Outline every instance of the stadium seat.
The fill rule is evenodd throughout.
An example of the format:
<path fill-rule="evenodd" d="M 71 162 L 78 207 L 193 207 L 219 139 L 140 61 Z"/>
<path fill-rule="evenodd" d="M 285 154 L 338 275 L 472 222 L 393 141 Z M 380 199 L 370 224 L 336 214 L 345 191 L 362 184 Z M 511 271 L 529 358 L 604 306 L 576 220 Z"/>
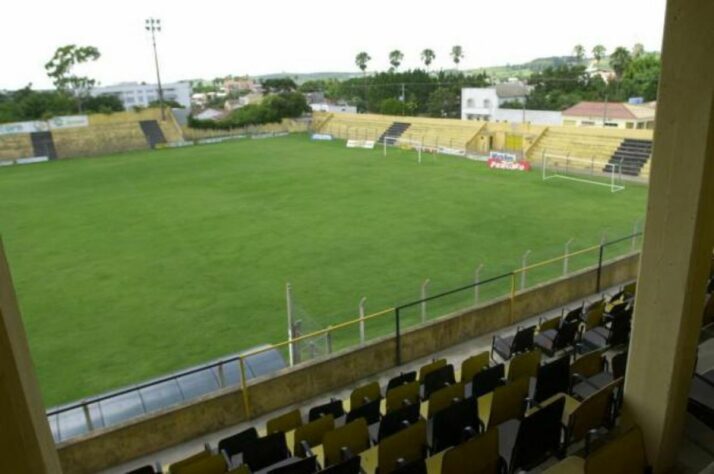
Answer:
<path fill-rule="evenodd" d="M 508 470 L 512 473 L 522 470 L 529 470 L 537 466 L 550 457 L 559 453 L 561 436 L 561 424 L 565 403 L 564 397 L 558 397 L 534 411 L 520 421 L 513 421 L 499 425 L 499 436 L 501 444 L 501 454 L 508 464 Z"/>
<path fill-rule="evenodd" d="M 319 467 L 316 456 L 311 456 L 304 459 L 295 459 L 287 461 L 284 465 L 267 470 L 267 474 L 311 474 L 319 472 Z"/>
<path fill-rule="evenodd" d="M 475 374 L 471 383 L 471 396 L 477 398 L 493 391 L 497 387 L 505 384 L 505 364 L 499 364 L 492 367 L 487 368 Z"/>
<path fill-rule="evenodd" d="M 290 454 L 286 442 L 285 433 L 273 433 L 248 443 L 243 452 L 243 463 L 248 465 L 252 472 L 257 471 L 289 458 Z"/>
<path fill-rule="evenodd" d="M 385 438 L 390 436 L 410 425 L 417 422 L 420 417 L 420 409 L 419 404 L 411 403 L 399 409 L 389 412 L 381 419 L 378 430 L 377 442 L 381 442 Z"/>
<path fill-rule="evenodd" d="M 497 429 L 491 429 L 482 434 L 472 438 L 457 446 L 446 451 L 442 457 L 441 468 L 441 474 L 502 474 L 503 461 L 499 454 L 499 435 Z"/>
<path fill-rule="evenodd" d="M 437 413 L 452 404 L 456 400 L 464 399 L 464 388 L 462 384 L 457 383 L 452 385 L 446 386 L 432 393 L 428 399 L 427 418 L 431 418 Z"/>
<path fill-rule="evenodd" d="M 485 351 L 468 358 L 462 361 L 459 380 L 463 384 L 471 382 L 476 373 L 490 366 L 489 353 Z"/>
<path fill-rule="evenodd" d="M 334 418 L 331 414 L 326 414 L 319 418 L 301 426 L 294 431 L 294 441 L 293 452 L 296 456 L 305 457 L 306 455 L 304 442 L 310 447 L 316 446 L 322 443 L 323 436 L 329 431 L 333 431 L 335 427 Z"/>
<path fill-rule="evenodd" d="M 611 426 L 612 422 L 612 410 L 615 399 L 615 390 L 621 387 L 624 379 L 617 379 L 580 402 L 566 395 L 565 417 L 567 418 L 565 437 L 564 435 L 564 450 L 571 444 L 586 439 L 586 444 L 589 440 L 585 438 L 591 430 L 597 430 L 598 428 Z"/>
<path fill-rule="evenodd" d="M 405 400 L 412 404 L 419 404 L 419 383 L 415 381 L 394 388 L 388 391 L 386 397 L 386 413 L 402 408 L 405 404 Z"/>
<path fill-rule="evenodd" d="M 447 407 L 435 413 L 430 422 L 431 426 L 429 441 L 432 453 L 440 452 L 450 447 L 458 445 L 462 441 L 468 438 L 467 431 L 476 434 L 482 431 L 482 424 L 478 415 L 478 405 L 473 397 L 460 400 L 456 401 Z"/>
<path fill-rule="evenodd" d="M 353 409 L 348 412 L 345 421 L 347 423 L 363 417 L 369 426 L 380 421 L 381 415 L 381 399 L 377 399 L 363 404 L 359 408 Z"/>
<path fill-rule="evenodd" d="M 183 467 L 195 462 L 211 457 L 213 455 L 209 449 L 205 449 L 205 450 L 185 458 L 180 461 L 174 463 L 170 465 L 168 470 L 169 474 L 175 474 L 178 470 L 180 471 Z"/>
<path fill-rule="evenodd" d="M 580 324 L 580 320 L 570 321 L 563 320 L 562 324 L 556 330 L 550 330 L 537 334 L 534 341 L 539 348 L 549 356 L 553 356 L 558 352 L 573 346 Z"/>
<path fill-rule="evenodd" d="M 376 382 L 371 382 L 371 383 L 355 388 L 350 395 L 350 410 L 354 410 L 361 407 L 363 404 L 382 399 L 380 385 Z"/>
<path fill-rule="evenodd" d="M 286 433 L 297 428 L 303 424 L 302 416 L 298 408 L 277 417 L 270 419 L 266 422 L 266 432 L 269 434 L 280 432 Z"/>
<path fill-rule="evenodd" d="M 408 463 L 423 459 L 427 454 L 426 423 L 423 419 L 388 437 L 381 440 L 378 446 L 378 465 L 374 472 L 381 474 L 389 474 L 395 471 L 399 467 L 402 462 Z"/>
<path fill-rule="evenodd" d="M 360 456 L 354 456 L 350 458 L 335 465 L 323 469 L 320 473 L 325 474 L 362 474 L 361 464 L 361 460 Z"/>
<path fill-rule="evenodd" d="M 485 404 L 484 408 L 488 408 L 488 420 L 484 420 L 484 424 L 489 429 L 497 426 L 502 423 L 512 419 L 519 419 L 523 417 L 526 407 L 526 399 L 528 395 L 529 385 L 529 379 L 523 377 L 499 387 L 494 390 L 489 403 Z M 482 413 L 481 408 L 479 405 L 479 413 Z"/>
<path fill-rule="evenodd" d="M 417 374 L 415 370 L 407 373 L 401 373 L 397 376 L 396 376 L 389 380 L 387 387 L 386 392 L 388 392 L 392 389 L 405 384 L 416 381 Z"/>
<path fill-rule="evenodd" d="M 493 335 L 491 350 L 491 359 L 495 361 L 494 354 L 498 354 L 504 361 L 511 359 L 514 355 L 532 350 L 534 343 L 534 336 L 536 325 L 523 328 L 519 327 L 515 335 L 504 337 L 497 335 Z"/>
<path fill-rule="evenodd" d="M 423 459 L 415 461 L 408 463 L 400 463 L 398 467 L 393 471 L 393 474 L 427 474 L 427 469 L 425 461 Z"/>
<path fill-rule="evenodd" d="M 604 325 L 604 319 L 603 319 L 606 303 L 604 299 L 602 299 L 592 304 L 591 304 L 584 309 L 582 317 L 582 321 L 584 326 L 584 332 Z"/>
<path fill-rule="evenodd" d="M 630 322 L 630 318 L 629 309 L 624 312 L 619 314 L 612 319 L 609 327 L 600 326 L 585 332 L 579 344 L 580 352 L 600 349 L 625 344 L 629 338 Z"/>
<path fill-rule="evenodd" d="M 537 404 L 546 400 L 559 393 L 568 393 L 570 386 L 570 363 L 569 356 L 566 355 L 541 366 L 538 369 L 533 399 Z"/>
<path fill-rule="evenodd" d="M 331 431 L 326 432 L 322 440 L 325 466 L 338 464 L 343 460 L 341 454 L 343 449 L 347 448 L 351 454 L 358 454 L 364 451 L 370 447 L 370 442 L 367 424 L 364 419 L 360 418 Z"/>
<path fill-rule="evenodd" d="M 254 426 L 243 431 L 220 440 L 218 444 L 218 451 L 225 453 L 225 454 L 229 460 L 245 451 L 246 447 L 258 439 L 258 433 Z"/>
<path fill-rule="evenodd" d="M 329 414 L 335 419 L 342 417 L 345 414 L 342 400 L 331 399 L 331 401 L 327 403 L 314 407 L 309 410 L 308 419 L 311 422 L 316 420 L 324 416 Z"/>
<path fill-rule="evenodd" d="M 610 441 L 588 455 L 585 461 L 585 473 L 590 474 L 638 474 L 652 471 L 647 462 L 642 432 L 639 427 L 634 427 L 625 433 Z"/>
<path fill-rule="evenodd" d="M 584 367 L 585 364 L 580 363 L 581 368 L 581 372 L 589 371 L 585 375 L 579 374 L 573 374 L 574 382 L 571 391 L 572 395 L 580 399 L 584 399 L 614 380 L 619 378 L 624 377 L 627 358 L 627 351 L 616 354 L 612 357 L 610 365 L 612 370 L 611 372 L 607 371 L 608 364 L 600 351 L 594 351 L 591 356 L 594 360 L 590 363 L 591 367 Z M 599 364 L 595 361 L 598 354 L 601 360 Z M 587 357 L 583 355 L 576 363 L 581 359 Z"/>
<path fill-rule="evenodd" d="M 523 377 L 527 378 L 536 377 L 541 358 L 541 352 L 538 350 L 531 350 L 533 351 L 520 353 L 512 358 L 508 366 L 507 377 L 507 381 L 510 382 Z"/>
<path fill-rule="evenodd" d="M 148 465 L 142 466 L 133 470 L 127 472 L 124 474 L 161 474 L 162 472 L 160 465 L 157 462 L 157 466 Z"/>
<path fill-rule="evenodd" d="M 434 371 L 435 371 L 447 365 L 447 360 L 443 358 L 441 359 L 437 359 L 421 367 L 418 372 L 419 375 L 418 380 L 423 384 L 427 375 Z"/>
<path fill-rule="evenodd" d="M 205 456 L 188 462 L 183 462 L 170 466 L 169 473 L 172 474 L 223 474 L 227 472 L 228 466 L 225 457 L 221 454 L 210 454 L 209 456 Z"/>
<path fill-rule="evenodd" d="M 428 399 L 431 395 L 433 393 L 447 386 L 455 383 L 454 365 L 448 364 L 447 365 L 443 365 L 428 372 L 422 380 L 423 392 L 423 399 Z"/>

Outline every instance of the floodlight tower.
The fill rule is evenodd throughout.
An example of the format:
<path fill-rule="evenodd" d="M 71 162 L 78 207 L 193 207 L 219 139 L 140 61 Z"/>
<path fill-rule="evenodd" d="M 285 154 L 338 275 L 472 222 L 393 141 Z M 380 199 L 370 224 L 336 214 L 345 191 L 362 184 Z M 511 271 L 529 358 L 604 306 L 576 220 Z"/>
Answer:
<path fill-rule="evenodd" d="M 161 20 L 156 18 L 151 17 L 145 20 L 145 29 L 151 33 L 154 55 L 157 79 L 161 116 L 161 120 L 164 121 L 165 119 L 163 93 L 161 81 L 155 35 L 157 32 L 161 32 Z"/>

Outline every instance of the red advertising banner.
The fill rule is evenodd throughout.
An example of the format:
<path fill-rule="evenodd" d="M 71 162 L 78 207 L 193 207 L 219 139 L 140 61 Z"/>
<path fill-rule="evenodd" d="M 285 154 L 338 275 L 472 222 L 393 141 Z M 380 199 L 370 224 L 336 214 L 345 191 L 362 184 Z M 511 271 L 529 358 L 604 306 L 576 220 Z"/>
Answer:
<path fill-rule="evenodd" d="M 498 169 L 524 171 L 531 171 L 531 164 L 526 160 L 519 159 L 517 155 L 509 153 L 490 151 L 489 158 L 487 161 L 489 168 Z"/>

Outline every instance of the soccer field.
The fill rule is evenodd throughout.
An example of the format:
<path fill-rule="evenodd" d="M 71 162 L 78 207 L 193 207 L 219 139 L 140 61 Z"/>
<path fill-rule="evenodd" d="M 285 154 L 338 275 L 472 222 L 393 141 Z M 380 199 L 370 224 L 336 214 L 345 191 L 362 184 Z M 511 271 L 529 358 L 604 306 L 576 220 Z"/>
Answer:
<path fill-rule="evenodd" d="M 392 149 L 385 159 L 380 150 L 346 149 L 344 142 L 311 142 L 304 134 L 264 140 L 242 140 L 213 145 L 61 161 L 0 169 L 0 229 L 8 254 L 45 401 L 48 406 L 73 400 L 286 337 L 285 282 L 291 282 L 299 309 L 322 326 L 355 318 L 360 297 L 367 296 L 367 313 L 418 297 L 421 281 L 431 278 L 430 293 L 471 282 L 476 265 L 484 263 L 483 278 L 519 267 L 522 253 L 532 249 L 531 263 L 560 255 L 567 240 L 574 237 L 573 250 L 599 243 L 604 231 L 611 238 L 628 235 L 645 211 L 647 188 L 628 184 L 626 190 L 614 194 L 604 187 L 560 180 L 541 181 L 541 174 L 491 170 L 485 164 L 456 157 L 425 155 L 422 165 L 417 164 L 416 153 Z M 388 318 L 370 324 L 370 337 L 393 329 L 393 321 Z"/>

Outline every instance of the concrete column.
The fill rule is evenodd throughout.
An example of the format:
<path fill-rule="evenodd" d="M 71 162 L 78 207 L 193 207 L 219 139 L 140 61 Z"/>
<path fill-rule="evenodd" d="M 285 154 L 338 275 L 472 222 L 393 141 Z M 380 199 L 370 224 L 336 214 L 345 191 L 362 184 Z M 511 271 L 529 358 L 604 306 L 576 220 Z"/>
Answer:
<path fill-rule="evenodd" d="M 662 75 L 660 83 L 647 216 L 625 390 L 625 418 L 643 427 L 648 458 L 657 473 L 667 472 L 674 464 L 683 430 L 687 398 L 694 364 L 704 302 L 705 287 L 714 241 L 714 82 L 714 3 L 710 0 L 668 0 L 662 56 Z"/>
<path fill-rule="evenodd" d="M 0 241 L 0 472 L 5 473 L 31 474 L 38 473 L 61 473 L 58 456 L 45 414 L 44 407 L 30 355 L 28 344 L 3 248 Z"/>

